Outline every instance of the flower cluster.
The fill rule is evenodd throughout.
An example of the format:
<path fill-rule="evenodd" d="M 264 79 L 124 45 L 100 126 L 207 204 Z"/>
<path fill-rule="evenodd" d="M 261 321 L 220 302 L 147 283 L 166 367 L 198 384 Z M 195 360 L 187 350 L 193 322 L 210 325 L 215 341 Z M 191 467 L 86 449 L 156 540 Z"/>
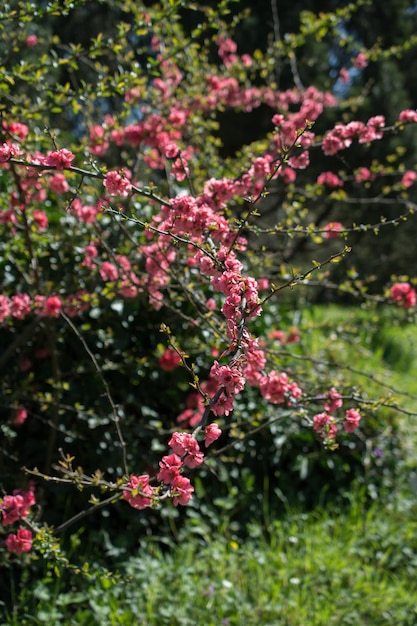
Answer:
<path fill-rule="evenodd" d="M 318 433 L 323 440 L 325 445 L 332 449 L 337 445 L 335 441 L 338 431 L 338 425 L 343 419 L 335 416 L 336 411 L 342 407 L 343 403 L 342 395 L 333 386 L 324 397 L 324 411 L 316 414 L 312 417 L 313 426 L 313 430 Z M 361 415 L 359 410 L 352 408 L 345 410 L 343 420 L 343 429 L 348 433 L 354 432 L 360 426 Z"/>
<path fill-rule="evenodd" d="M 395 302 L 399 304 L 400 307 L 407 309 L 415 306 L 417 301 L 416 292 L 412 286 L 407 282 L 401 283 L 396 283 L 391 287 L 390 294 L 391 299 Z"/>
<path fill-rule="evenodd" d="M 171 454 L 164 456 L 159 462 L 159 471 L 156 475 L 156 479 L 161 482 L 164 489 L 162 498 L 168 496 L 172 499 L 174 506 L 187 504 L 191 498 L 194 489 L 189 478 L 183 475 L 184 468 L 193 469 L 201 465 L 204 460 L 204 456 L 195 437 L 188 433 L 174 432 L 168 444 L 172 450 Z M 123 490 L 123 498 L 135 509 L 145 509 L 156 503 L 161 496 L 160 490 L 150 485 L 150 477 L 147 473 L 139 476 L 131 475 Z M 222 432 L 216 423 L 211 423 L 204 428 L 206 448 L 219 438 Z"/>
<path fill-rule="evenodd" d="M 14 490 L 12 495 L 5 495 L 0 503 L 0 510 L 3 526 L 11 525 L 26 518 L 29 514 L 30 508 L 36 503 L 33 485 L 30 485 L 29 490 Z M 5 541 L 6 547 L 9 552 L 13 552 L 17 554 L 30 551 L 32 544 L 32 533 L 29 529 L 23 528 L 19 528 L 16 534 L 10 532 Z"/>

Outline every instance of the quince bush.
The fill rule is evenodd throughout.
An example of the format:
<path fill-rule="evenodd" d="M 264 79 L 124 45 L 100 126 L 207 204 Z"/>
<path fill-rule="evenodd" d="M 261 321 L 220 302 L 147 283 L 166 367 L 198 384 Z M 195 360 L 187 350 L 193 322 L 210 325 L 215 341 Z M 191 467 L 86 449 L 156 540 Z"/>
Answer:
<path fill-rule="evenodd" d="M 336 290 L 374 305 L 389 302 L 412 317 L 416 301 L 413 277 L 392 281 L 383 293 L 370 293 L 364 278 L 331 282 L 331 263 L 347 264 L 350 234 L 398 225 L 413 214 L 414 169 L 387 172 L 373 161 L 349 174 L 343 164 L 351 146 L 371 152 L 372 145 L 417 122 L 417 111 L 405 108 L 389 121 L 377 113 L 365 121 L 344 120 L 326 128 L 325 123 L 342 107 L 334 91 L 299 85 L 293 59 L 305 39 L 275 42 L 266 53 L 240 54 L 232 35 L 239 18 L 223 20 L 228 3 L 220 2 L 216 12 L 194 4 L 202 23 L 188 35 L 180 22 L 180 2 L 164 2 L 147 9 L 132 1 L 121 2 L 107 33 L 93 33 L 88 44 L 60 42 L 55 15 L 89 14 L 84 2 L 76 1 L 63 8 L 50 3 L 37 6 L 16 1 L 2 9 L 1 49 L 16 41 L 3 65 L 0 141 L 0 261 L 2 272 L 0 303 L 4 454 L 0 465 L 5 494 L 0 505 L 8 553 L 27 553 L 46 522 L 57 535 L 89 514 L 113 505 L 144 509 L 152 520 L 167 506 L 185 506 L 194 495 L 193 475 L 205 467 L 215 471 L 224 458 L 272 472 L 270 460 L 290 434 L 301 437 L 297 460 L 306 448 L 329 454 L 346 441 L 355 454 L 365 446 L 362 425 L 376 408 L 368 395 L 337 388 L 337 374 L 323 364 L 310 373 L 295 360 L 288 366 L 273 345 L 300 347 L 303 339 L 296 327 L 275 328 L 296 301 L 291 295 L 320 287 Z M 218 115 L 225 111 L 253 112 L 262 107 L 269 112 L 270 131 L 231 156 L 223 156 L 218 132 Z M 374 224 L 351 222 L 346 206 L 384 184 L 384 203 L 398 207 L 397 217 Z M 269 60 L 279 55 L 292 70 L 294 84 L 279 89 Z M 324 15 L 313 17 L 329 34 L 356 9 L 352 6 L 329 19 Z M 352 51 L 354 67 L 360 72 L 368 63 L 367 50 Z M 70 514 L 63 520 L 65 498 L 70 498 Z M 301 242 L 305 257 L 295 257 Z"/>

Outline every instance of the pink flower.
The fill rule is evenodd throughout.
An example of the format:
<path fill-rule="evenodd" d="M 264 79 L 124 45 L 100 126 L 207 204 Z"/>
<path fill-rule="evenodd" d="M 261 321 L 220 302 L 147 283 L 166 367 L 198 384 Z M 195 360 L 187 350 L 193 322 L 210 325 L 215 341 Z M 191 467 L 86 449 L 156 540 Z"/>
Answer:
<path fill-rule="evenodd" d="M 28 529 L 22 528 L 17 531 L 17 535 L 15 534 L 9 534 L 5 541 L 6 547 L 9 552 L 13 552 L 19 554 L 30 551 L 32 546 L 32 532 Z"/>
<path fill-rule="evenodd" d="M 35 209 L 33 213 L 33 218 L 35 222 L 39 228 L 39 230 L 44 230 L 47 228 L 48 224 L 48 218 L 45 212 L 37 209 Z"/>
<path fill-rule="evenodd" d="M 19 406 L 16 410 L 13 422 L 16 425 L 21 425 L 26 421 L 27 417 L 27 411 L 23 406 Z"/>
<path fill-rule="evenodd" d="M 286 343 L 298 343 L 300 340 L 300 336 L 299 329 L 297 328 L 292 328 L 288 333 L 286 339 Z"/>
<path fill-rule="evenodd" d="M 407 281 L 403 283 L 395 283 L 391 288 L 390 292 L 390 296 L 393 301 L 398 303 L 401 308 L 407 309 L 415 306 L 417 300 L 415 291 Z"/>
<path fill-rule="evenodd" d="M 112 263 L 106 261 L 101 264 L 100 273 L 101 276 L 104 281 L 114 281 L 118 279 L 119 275 L 119 273 L 117 267 Z"/>
<path fill-rule="evenodd" d="M 167 371 L 167 372 L 171 371 L 175 369 L 179 366 L 181 362 L 181 358 L 177 352 L 173 348 L 169 348 L 164 351 L 163 355 L 158 359 L 159 365 L 163 371 Z"/>
<path fill-rule="evenodd" d="M 401 180 L 401 183 L 407 188 L 413 185 L 417 178 L 417 173 L 414 171 L 408 170 L 403 176 Z"/>
<path fill-rule="evenodd" d="M 10 300 L 7 296 L 1 295 L 0 296 L 0 323 L 2 322 L 10 315 L 11 311 L 11 304 Z"/>
<path fill-rule="evenodd" d="M 49 185 L 51 190 L 56 193 L 63 193 L 69 191 L 69 186 L 65 175 L 60 173 L 56 173 L 56 174 L 52 176 L 49 180 Z"/>
<path fill-rule="evenodd" d="M 368 62 L 366 56 L 363 52 L 360 52 L 354 61 L 354 67 L 360 70 L 367 68 Z"/>
<path fill-rule="evenodd" d="M 334 440 L 337 434 L 337 427 L 335 418 L 324 412 L 313 416 L 313 430 L 320 434 L 322 438 L 328 441 L 330 440 Z"/>
<path fill-rule="evenodd" d="M 59 170 L 70 167 L 75 156 L 72 152 L 64 148 L 64 149 L 53 151 L 47 154 L 46 158 L 44 160 L 44 164 L 48 166 L 54 167 Z"/>
<path fill-rule="evenodd" d="M 18 145 L 10 143 L 3 143 L 0 147 L 0 162 L 5 162 L 18 155 L 21 154 L 21 150 Z"/>
<path fill-rule="evenodd" d="M 325 185 L 329 187 L 334 188 L 343 187 L 344 183 L 337 175 L 329 171 L 319 174 L 317 181 L 318 184 Z"/>
<path fill-rule="evenodd" d="M 217 424 L 213 422 L 205 427 L 204 431 L 205 435 L 205 446 L 207 447 L 209 446 L 221 436 L 222 432 L 222 431 Z"/>
<path fill-rule="evenodd" d="M 332 387 L 326 395 L 328 399 L 324 406 L 325 410 L 330 413 L 332 413 L 342 406 L 343 402 L 341 395 L 337 391 L 335 387 Z"/>
<path fill-rule="evenodd" d="M 177 157 L 178 157 L 180 151 L 179 150 L 178 146 L 174 143 L 170 143 L 165 146 L 164 151 L 165 149 L 165 156 L 169 159 L 173 159 Z"/>
<path fill-rule="evenodd" d="M 354 431 L 357 427 L 358 428 L 361 416 L 358 410 L 352 408 L 347 410 L 345 414 L 345 418 L 344 427 L 345 431 L 349 433 Z"/>
<path fill-rule="evenodd" d="M 286 342 L 285 335 L 284 331 L 280 330 L 273 330 L 275 331 L 271 331 L 268 335 L 268 338 L 278 340 L 281 344 L 285 345 Z"/>
<path fill-rule="evenodd" d="M 126 486 L 130 490 L 123 490 L 123 498 L 134 508 L 140 510 L 151 506 L 153 501 L 151 496 L 153 495 L 154 490 L 150 484 L 149 486 L 149 475 L 145 474 L 140 476 L 131 475 L 129 481 Z"/>
<path fill-rule="evenodd" d="M 245 379 L 238 367 L 227 365 L 220 365 L 216 360 L 210 370 L 210 377 L 218 382 L 220 386 L 225 387 L 226 391 L 229 395 L 234 395 L 242 391 L 245 385 Z"/>
<path fill-rule="evenodd" d="M 260 380 L 260 385 L 259 385 L 262 396 L 267 400 L 274 404 L 284 403 L 286 394 L 289 392 L 289 381 L 286 373 L 277 374 L 279 373 L 272 369 L 268 376 L 263 376 Z"/>
<path fill-rule="evenodd" d="M 200 449 L 197 441 L 190 433 L 184 433 L 174 432 L 168 444 L 172 449 L 175 454 L 183 458 L 184 464 L 191 469 L 196 467 L 202 464 L 204 460 L 204 456 Z"/>
<path fill-rule="evenodd" d="M 103 183 L 107 190 L 109 194 L 113 196 L 118 195 L 122 197 L 127 197 L 132 189 L 132 185 L 126 177 L 120 173 L 116 171 L 111 171 L 106 174 Z"/>
<path fill-rule="evenodd" d="M 29 508 L 35 504 L 34 488 L 31 485 L 28 490 L 24 491 L 20 490 L 14 490 L 13 495 L 5 495 L 0 505 L 0 510 L 3 518 L 2 525 L 6 526 L 26 517 L 29 512 Z"/>
<path fill-rule="evenodd" d="M 347 84 L 349 82 L 350 78 L 350 76 L 348 71 L 345 67 L 340 70 L 339 77 L 343 84 Z"/>
<path fill-rule="evenodd" d="M 411 122 L 417 123 L 417 110 L 407 109 L 406 110 L 402 111 L 399 116 L 399 121 L 404 123 Z"/>
<path fill-rule="evenodd" d="M 359 170 L 355 175 L 355 180 L 359 183 L 367 181 L 371 181 L 374 180 L 375 176 L 368 168 L 362 167 Z"/>
<path fill-rule="evenodd" d="M 233 411 L 234 405 L 234 401 L 233 396 L 228 396 L 223 392 L 221 395 L 211 408 L 212 413 L 217 416 L 228 415 Z"/>
<path fill-rule="evenodd" d="M 327 224 L 326 224 L 324 228 L 325 232 L 324 234 L 324 238 L 328 240 L 338 237 L 340 232 L 343 231 L 344 228 L 342 224 L 338 222 L 332 222 Z"/>
<path fill-rule="evenodd" d="M 173 502 L 174 506 L 178 506 L 178 504 L 184 505 L 188 503 L 191 498 L 195 488 L 191 485 L 190 481 L 186 476 L 178 475 L 173 481 L 171 485 L 171 494 L 173 498 Z"/>
<path fill-rule="evenodd" d="M 29 47 L 33 47 L 37 45 L 38 43 L 38 39 L 36 35 L 32 34 L 33 35 L 29 35 L 26 39 L 26 46 Z"/>
<path fill-rule="evenodd" d="M 159 473 L 157 475 L 157 479 L 167 484 L 171 484 L 176 479 L 183 464 L 181 458 L 175 454 L 171 454 L 163 457 L 159 463 L 160 469 Z"/>

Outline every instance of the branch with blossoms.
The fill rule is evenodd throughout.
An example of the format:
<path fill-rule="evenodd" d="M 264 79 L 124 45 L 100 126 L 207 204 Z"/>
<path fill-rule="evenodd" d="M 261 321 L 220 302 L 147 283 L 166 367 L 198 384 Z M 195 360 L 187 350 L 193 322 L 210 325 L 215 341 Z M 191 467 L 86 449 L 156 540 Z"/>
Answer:
<path fill-rule="evenodd" d="M 337 434 L 358 432 L 364 399 L 343 394 L 326 381 L 314 394 L 278 359 L 273 367 L 257 325 L 264 307 L 286 290 L 307 284 L 334 287 L 321 270 L 345 257 L 351 248 L 325 256 L 325 261 L 302 261 L 305 268 L 276 273 L 270 286 L 265 275 L 253 273 L 257 263 L 248 253 L 255 234 L 322 235 L 325 241 L 357 231 L 395 225 L 413 213 L 414 205 L 405 197 L 398 200 L 409 212 L 374 225 L 345 225 L 332 220 L 322 227 L 321 215 L 304 214 L 304 203 L 342 192 L 345 183 L 353 182 L 363 189 L 374 180 L 376 172 L 363 168 L 351 177 L 322 171 L 308 190 L 300 179 L 316 153 L 337 160 L 353 145 L 369 146 L 417 120 L 417 112 L 407 109 L 389 126 L 382 116 L 335 125 L 320 136 L 313 131 L 324 110 L 338 105 L 335 97 L 312 86 L 302 87 L 294 50 L 287 50 L 295 87 L 278 89 L 267 81 L 257 79 L 257 88 L 249 83 L 247 71 L 259 79 L 267 66 L 248 55 L 237 55 L 237 45 L 223 33 L 215 41 L 222 66 L 198 65 L 203 71 L 187 71 L 195 42 L 171 34 L 178 20 L 170 20 L 163 38 L 162 13 L 156 21 L 133 12 L 152 39 L 155 75 L 143 74 L 121 51 L 127 49 L 136 58 L 126 38 L 115 53 L 120 78 L 116 92 L 122 91 L 120 114 L 106 115 L 96 101 L 98 120 L 85 113 L 86 132 L 75 149 L 66 135 L 48 131 L 43 135 L 5 113 L 0 128 L 0 173 L 6 192 L 0 223 L 4 230 L 5 286 L 0 298 L 0 323 L 13 339 L 0 362 L 6 364 L 16 351 L 22 386 L 10 384 L 11 424 L 16 432 L 30 424 L 36 413 L 24 407 L 23 394 L 51 413 L 51 429 L 44 469 L 25 469 L 26 474 L 41 481 L 99 491 L 90 498 L 90 506 L 52 529 L 56 535 L 95 511 L 123 500 L 136 510 L 159 508 L 169 500 L 175 507 L 189 503 L 194 491 L 191 476 L 213 452 L 209 447 L 222 436 L 221 449 L 234 443 L 226 440 L 241 394 L 247 389 L 265 407 L 274 409 L 276 421 L 288 416 L 311 429 L 327 449 L 337 448 Z M 138 463 L 130 449 L 129 426 L 136 417 L 129 414 L 126 388 L 118 384 L 132 353 L 136 353 L 131 396 L 147 395 L 139 375 L 142 366 L 158 379 L 157 394 L 164 389 L 163 374 L 175 376 L 177 367 L 185 370 L 191 391 L 177 420 L 178 429 L 170 429 L 164 456 Z M 57 446 L 55 437 L 73 399 L 74 413 L 90 432 L 101 418 L 106 432 L 99 444 L 117 450 L 112 480 L 101 470 L 91 473 L 73 465 L 73 455 L 62 455 L 49 472 L 51 451 Z M 206 135 L 215 129 L 217 114 L 224 110 L 256 111 L 263 105 L 269 112 L 270 131 L 258 142 L 244 146 L 237 157 L 221 159 Z M 22 525 L 5 539 L 6 549 L 17 554 L 30 551 L 33 533 L 37 533 L 34 488 L 7 493 L 0 503 L 3 526 Z M 144 308 L 142 335 L 128 325 L 134 313 L 118 318 L 127 347 L 114 349 L 121 359 L 100 359 L 100 349 L 116 343 L 117 332 L 105 318 L 101 326 L 100 307 L 107 311 L 134 310 Z M 149 317 L 161 311 L 160 316 L 176 315 L 180 322 L 171 333 L 169 320 L 157 323 L 167 345 L 157 347 L 153 359 L 139 353 L 141 338 L 152 344 Z M 371 296 L 376 303 L 387 300 L 408 311 L 417 305 L 412 279 L 395 281 L 385 297 Z M 264 207 L 277 188 L 288 199 L 288 215 L 272 227 L 263 227 Z M 106 66 L 89 63 L 88 51 L 81 51 L 79 60 L 104 77 L 93 91 L 78 93 L 80 103 L 112 89 Z M 408 193 L 417 179 L 413 170 L 393 174 L 393 189 Z M 41 369 L 48 356 L 51 367 L 40 382 L 32 371 L 34 358 Z M 65 427 L 65 447 L 77 444 L 77 425 Z M 39 339 L 32 360 L 22 349 L 31 339 L 31 328 Z M 94 56 L 111 54 L 99 38 L 90 47 Z M 100 389 L 89 410 L 87 388 L 95 389 L 95 376 Z M 79 61 L 68 47 L 57 46 L 74 65 Z M 355 58 L 356 68 L 363 69 L 368 60 L 363 53 Z M 191 341 L 197 332 L 210 354 Z M 271 420 L 266 418 L 251 434 L 271 426 Z M 174 50 L 166 44 L 173 39 L 185 43 Z M 72 400 L 64 403 L 64 393 L 73 386 Z M 291 203 L 291 194 L 304 195 L 304 201 Z M 77 349 L 83 352 L 82 364 L 75 359 Z M 165 435 L 160 417 L 158 439 Z M 340 202 L 353 202 L 355 197 L 346 195 Z M 188 82 L 198 76 L 198 89 Z M 174 401 L 167 412 L 180 410 Z M 69 327 L 71 339 L 65 342 L 64 335 Z M 298 341 L 296 332 L 285 341 Z M 78 111 L 78 100 L 68 109 Z"/>

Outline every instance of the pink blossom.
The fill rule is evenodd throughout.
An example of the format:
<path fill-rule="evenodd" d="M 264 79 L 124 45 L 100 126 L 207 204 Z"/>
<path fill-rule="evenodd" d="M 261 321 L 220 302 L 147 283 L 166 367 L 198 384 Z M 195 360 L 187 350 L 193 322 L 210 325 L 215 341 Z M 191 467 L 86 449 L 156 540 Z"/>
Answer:
<path fill-rule="evenodd" d="M 37 45 L 38 43 L 38 39 L 36 35 L 34 34 L 27 36 L 26 41 L 26 46 L 29 47 L 33 47 Z"/>
<path fill-rule="evenodd" d="M 140 510 L 151 506 L 153 501 L 152 496 L 154 492 L 154 488 L 149 483 L 149 474 L 145 474 L 139 476 L 131 475 L 129 481 L 126 485 L 127 489 L 123 491 L 123 498 L 134 508 Z"/>
<path fill-rule="evenodd" d="M 117 267 L 113 263 L 106 261 L 104 261 L 100 269 L 100 274 L 103 280 L 106 281 L 114 281 L 118 279 L 119 275 L 119 273 Z"/>
<path fill-rule="evenodd" d="M 69 186 L 65 174 L 57 173 L 50 177 L 49 182 L 50 189 L 55 193 L 59 193 L 58 194 L 67 192 L 69 190 Z"/>
<path fill-rule="evenodd" d="M 221 436 L 222 432 L 221 430 L 217 424 L 213 422 L 213 423 L 207 425 L 204 430 L 205 436 L 205 446 L 207 447 L 209 446 Z"/>
<path fill-rule="evenodd" d="M 111 171 L 106 174 L 103 183 L 107 190 L 110 195 L 118 195 L 122 197 L 127 197 L 132 189 L 132 185 L 131 184 L 124 174 L 122 174 L 116 171 Z"/>
<path fill-rule="evenodd" d="M 77 197 L 73 202 L 71 206 L 71 212 L 75 214 L 80 221 L 87 224 L 91 224 L 95 222 L 98 213 L 98 209 L 91 205 L 83 205 Z"/>
<path fill-rule="evenodd" d="M 411 286 L 407 281 L 403 283 L 395 283 L 391 288 L 390 292 L 390 296 L 393 301 L 398 303 L 400 307 L 407 309 L 415 306 L 417 299 L 415 290 Z"/>
<path fill-rule="evenodd" d="M 284 331 L 280 330 L 273 330 L 275 331 L 271 331 L 268 335 L 268 338 L 278 340 L 281 344 L 285 345 L 286 342 L 285 335 Z"/>
<path fill-rule="evenodd" d="M 2 525 L 4 526 L 9 525 L 14 523 L 23 517 L 26 517 L 28 513 L 28 509 L 22 496 L 22 495 L 17 494 L 15 495 L 5 495 L 0 505 L 0 509 L 2 514 Z"/>
<path fill-rule="evenodd" d="M 35 209 L 33 213 L 33 218 L 39 229 L 40 230 L 44 230 L 47 228 L 48 224 L 48 218 L 45 212 L 37 209 Z"/>
<path fill-rule="evenodd" d="M 178 506 L 178 504 L 184 505 L 188 503 L 192 496 L 194 489 L 187 477 L 180 475 L 176 476 L 171 484 L 171 493 L 173 501 L 174 506 Z"/>
<path fill-rule="evenodd" d="M 171 454 L 163 457 L 159 463 L 160 470 L 157 475 L 157 479 L 167 484 L 171 484 L 178 475 L 181 468 L 183 464 L 181 458 L 175 454 Z"/>
<path fill-rule="evenodd" d="M 358 428 L 361 416 L 358 410 L 352 408 L 347 410 L 345 414 L 344 428 L 346 432 L 351 433 L 357 428 Z"/>
<path fill-rule="evenodd" d="M 331 416 L 326 412 L 323 412 L 313 416 L 313 428 L 323 439 L 328 440 L 332 440 L 336 438 L 337 432 L 337 427 L 335 418 Z"/>
<path fill-rule="evenodd" d="M 333 386 L 326 395 L 327 400 L 324 407 L 327 412 L 332 413 L 342 406 L 343 402 L 342 398 L 340 394 Z"/>
<path fill-rule="evenodd" d="M 359 183 L 367 181 L 371 181 L 375 179 L 375 175 L 367 168 L 363 167 L 356 172 L 355 176 L 355 180 Z"/>
<path fill-rule="evenodd" d="M 299 329 L 294 327 L 288 332 L 286 339 L 286 343 L 298 343 L 300 340 L 300 334 Z"/>
<path fill-rule="evenodd" d="M 339 222 L 332 222 L 327 224 L 326 224 L 324 228 L 325 232 L 324 234 L 324 238 L 328 240 L 333 239 L 338 237 L 340 233 L 344 229 L 343 225 Z"/>
<path fill-rule="evenodd" d="M 26 138 L 29 132 L 28 126 L 19 122 L 13 122 L 9 123 L 3 122 L 3 128 L 15 138 L 22 141 Z"/>
<path fill-rule="evenodd" d="M 285 402 L 285 397 L 289 390 L 289 383 L 287 374 L 285 373 L 277 374 L 279 373 L 272 369 L 268 376 L 264 376 L 260 379 L 260 383 L 259 385 L 262 396 L 267 400 L 274 404 L 279 404 Z"/>
<path fill-rule="evenodd" d="M 183 461 L 186 466 L 190 468 L 194 468 L 202 464 L 204 460 L 204 456 L 199 447 L 198 443 L 194 437 L 188 433 L 184 433 L 174 432 L 168 444 L 172 448 L 174 453 L 183 458 Z"/>
<path fill-rule="evenodd" d="M 401 183 L 407 188 L 413 185 L 417 178 L 417 173 L 414 171 L 408 170 L 403 176 L 401 180 Z"/>
<path fill-rule="evenodd" d="M 181 358 L 179 354 L 172 348 L 167 348 L 163 354 L 158 360 L 159 365 L 163 371 L 167 371 L 167 372 L 171 371 L 175 369 L 179 366 L 181 362 Z"/>
<path fill-rule="evenodd" d="M 350 78 L 350 76 L 348 70 L 345 68 L 341 68 L 340 72 L 339 73 L 339 77 L 343 84 L 347 84 L 349 82 Z"/>
<path fill-rule="evenodd" d="M 9 552 L 13 552 L 19 554 L 30 551 L 32 547 L 32 532 L 28 529 L 22 528 L 17 531 L 17 535 L 15 534 L 9 534 L 5 541 L 6 547 Z"/>
<path fill-rule="evenodd" d="M 8 161 L 12 158 L 21 154 L 21 150 L 19 146 L 15 144 L 11 143 L 3 143 L 0 147 L 0 162 L 4 162 Z"/>
<path fill-rule="evenodd" d="M 36 295 L 34 299 L 37 314 L 41 317 L 59 317 L 60 312 L 62 305 L 60 298 L 57 296 L 53 296 L 47 297 L 39 295 Z"/>
<path fill-rule="evenodd" d="M 399 116 L 399 121 L 405 123 L 409 122 L 413 122 L 416 123 L 417 121 L 417 110 L 407 109 L 403 111 L 402 111 Z"/>
<path fill-rule="evenodd" d="M 3 526 L 9 525 L 27 516 L 29 512 L 29 508 L 35 504 L 34 487 L 31 485 L 28 490 L 24 491 L 20 490 L 14 490 L 13 495 L 5 495 L 0 505 L 0 510 L 3 518 L 2 523 Z"/>
<path fill-rule="evenodd" d="M 58 170 L 71 167 L 72 162 L 76 156 L 71 152 L 64 148 L 65 149 L 56 150 L 48 153 L 44 160 L 44 164 L 51 167 L 54 167 Z"/>
<path fill-rule="evenodd" d="M 366 56 L 363 52 L 360 52 L 357 56 L 354 61 L 354 65 L 356 69 L 362 70 L 366 68 L 368 64 L 368 62 Z"/>
<path fill-rule="evenodd" d="M 245 379 L 240 369 L 235 366 L 225 365 L 220 365 L 216 360 L 210 370 L 210 377 L 218 382 L 220 386 L 224 387 L 229 395 L 235 395 L 242 391 L 245 385 Z"/>
<path fill-rule="evenodd" d="M 223 415 L 229 415 L 233 411 L 234 405 L 234 401 L 233 396 L 229 396 L 224 393 L 222 393 L 215 403 L 212 405 L 211 410 L 214 415 L 219 417 Z"/>
<path fill-rule="evenodd" d="M 180 151 L 179 150 L 178 146 L 174 143 L 170 143 L 165 146 L 165 156 L 169 159 L 174 159 L 174 158 L 178 157 Z"/>
<path fill-rule="evenodd" d="M 323 185 L 334 188 L 343 187 L 344 183 L 337 175 L 329 171 L 327 171 L 319 175 L 317 179 L 317 183 Z"/>
<path fill-rule="evenodd" d="M 10 300 L 7 296 L 3 295 L 0 295 L 0 323 L 4 321 L 10 315 L 11 311 L 11 304 Z"/>
<path fill-rule="evenodd" d="M 26 421 L 27 417 L 27 411 L 24 406 L 20 406 L 16 409 L 13 423 L 16 425 L 21 425 Z"/>

